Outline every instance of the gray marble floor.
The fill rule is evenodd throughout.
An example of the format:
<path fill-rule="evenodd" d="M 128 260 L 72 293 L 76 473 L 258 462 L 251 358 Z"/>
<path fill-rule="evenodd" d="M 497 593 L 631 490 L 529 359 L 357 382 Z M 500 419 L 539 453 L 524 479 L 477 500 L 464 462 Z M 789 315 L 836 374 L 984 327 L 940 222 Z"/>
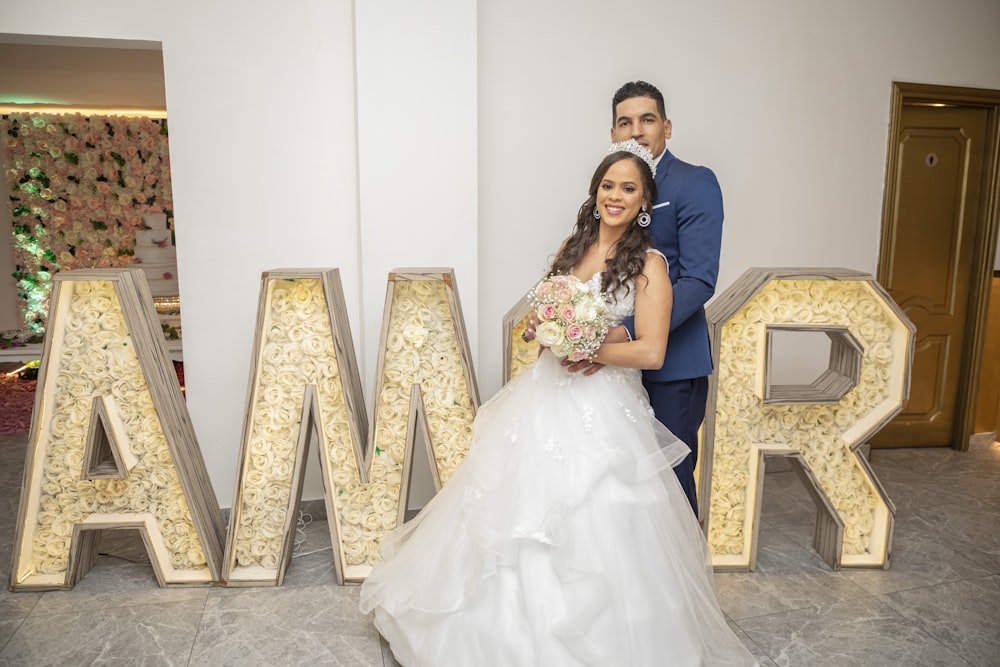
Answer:
<path fill-rule="evenodd" d="M 766 477 L 757 572 L 716 574 L 720 602 L 734 628 L 763 665 L 818 666 L 879 665 L 1000 665 L 1000 444 L 960 452 L 944 449 L 875 450 L 870 461 L 898 508 L 891 569 L 831 571 L 810 547 L 814 508 L 793 472 L 770 472 Z M 326 523 L 318 519 L 304 528 L 305 538 L 281 588 L 159 589 L 140 542 L 134 535 L 105 532 L 99 562 L 73 590 L 41 593 L 0 591 L 0 665 L 328 665 L 393 667 L 397 664 L 368 619 L 357 610 L 358 587 L 336 585 Z M 26 436 L 0 436 L 0 572 L 9 575 Z"/>

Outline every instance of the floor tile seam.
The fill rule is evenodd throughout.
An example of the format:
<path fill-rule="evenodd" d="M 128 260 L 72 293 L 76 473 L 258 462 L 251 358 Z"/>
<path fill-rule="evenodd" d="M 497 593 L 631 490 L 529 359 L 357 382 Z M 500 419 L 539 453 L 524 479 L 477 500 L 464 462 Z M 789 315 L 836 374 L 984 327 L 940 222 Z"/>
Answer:
<path fill-rule="evenodd" d="M 40 602 L 43 596 L 41 593 L 35 599 L 33 603 L 31 603 L 24 617 L 30 616 L 31 614 Z M 11 596 L 31 595 L 31 592 L 27 591 L 19 592 L 10 591 L 8 590 Z"/>
<path fill-rule="evenodd" d="M 984 565 L 970 558 L 964 553 L 960 551 L 961 545 L 953 545 L 940 542 L 949 536 L 942 527 L 937 530 L 931 531 L 911 531 L 911 535 L 915 533 L 926 539 L 933 541 L 940 548 L 952 554 L 955 558 L 949 560 L 952 564 L 956 558 L 961 561 L 961 565 L 968 567 L 984 570 L 989 573 L 1000 573 L 1000 561 L 996 568 Z M 969 577 L 958 577 L 957 580 L 979 578 L 976 576 Z M 945 583 L 953 579 L 946 579 L 935 583 Z M 886 571 L 892 571 L 891 565 Z M 890 555 L 890 563 L 893 562 Z"/>
<path fill-rule="evenodd" d="M 976 667 L 977 663 L 973 662 L 957 651 L 943 642 L 925 629 L 923 626 L 915 626 L 911 625 L 911 627 L 927 639 L 932 641 L 964 664 L 970 667 Z"/>
<path fill-rule="evenodd" d="M 944 583 L 956 583 L 964 581 L 977 581 L 991 579 L 997 579 L 998 588 L 998 592 L 1000 592 L 1000 571 L 995 571 L 979 576 L 962 578 L 962 579 L 949 582 L 941 582 Z"/>
<path fill-rule="evenodd" d="M 381 658 L 383 667 L 402 667 L 396 659 L 387 640 L 376 630 L 379 640 Z"/>
<path fill-rule="evenodd" d="M 905 623 L 922 636 L 925 640 L 929 640 L 968 665 L 976 665 L 963 655 L 954 650 L 932 634 L 923 626 L 918 626 L 910 623 L 910 619 L 903 614 L 893 605 L 878 595 L 873 595 L 867 597 L 892 613 L 901 622 Z M 825 608 L 848 602 L 855 602 L 859 600 L 846 600 L 820 605 L 814 605 L 753 616 L 742 619 L 734 619 L 733 623 L 759 648 L 761 652 L 777 664 L 776 658 L 757 644 L 748 630 L 742 625 L 741 621 L 755 620 L 807 609 L 815 609 L 819 611 Z"/>
<path fill-rule="evenodd" d="M 981 461 L 971 461 L 954 464 L 949 463 L 931 468 L 897 469 L 894 474 L 903 477 L 911 477 L 916 480 L 925 479 L 929 477 L 921 477 L 921 474 L 929 475 L 931 479 L 938 479 L 944 482 L 953 482 L 968 478 L 986 480 L 997 477 L 998 473 L 993 467 L 997 463 Z"/>
<path fill-rule="evenodd" d="M 962 580 L 969 579 L 974 579 L 981 578 L 985 576 L 996 575 L 1000 575 L 1000 560 L 996 560 L 996 565 L 992 566 L 984 565 L 970 558 L 963 553 L 949 546 L 945 548 L 955 554 L 964 561 L 964 564 L 984 570 L 989 574 L 985 575 L 961 578 Z M 981 549 L 981 553 L 986 553 L 985 549 Z"/>
<path fill-rule="evenodd" d="M 897 495 L 901 493 L 914 492 L 939 496 L 950 496 L 958 499 L 946 502 L 959 502 L 965 498 L 978 499 L 982 497 L 970 493 L 960 486 L 974 480 L 975 484 L 991 485 L 1000 481 L 994 474 L 987 478 L 940 480 L 932 480 L 927 478 L 908 480 L 902 480 L 891 478 L 881 480 L 889 496 Z"/>
<path fill-rule="evenodd" d="M 812 609 L 819 610 L 839 604 L 858 602 L 863 600 L 870 599 L 880 602 L 878 595 L 874 595 L 863 589 L 855 586 L 865 594 L 856 598 L 847 598 L 835 601 L 819 604 L 809 604 L 798 607 L 791 607 L 766 613 L 742 617 L 734 617 L 730 614 L 730 618 L 746 632 L 740 623 L 744 621 L 759 619 Z M 893 607 L 892 612 L 898 615 L 905 620 L 905 618 Z"/>
<path fill-rule="evenodd" d="M 810 553 L 821 561 L 824 567 L 816 567 L 809 570 L 795 570 L 791 571 L 781 568 L 772 568 L 768 566 L 758 566 L 756 570 L 746 572 L 746 574 L 755 574 L 772 579 L 787 577 L 830 577 L 836 581 L 845 581 L 852 584 L 867 593 L 867 591 L 859 586 L 845 575 L 853 571 L 863 571 L 869 568 L 857 568 L 843 567 L 837 571 L 833 569 L 816 553 L 810 549 Z M 807 564 L 799 562 L 798 566 Z"/>
<path fill-rule="evenodd" d="M 884 598 L 901 593 L 906 593 L 912 591 L 917 591 L 926 588 L 932 588 L 943 585 L 949 585 L 967 582 L 974 582 L 989 579 L 996 579 L 998 584 L 998 592 L 1000 592 L 1000 573 L 993 573 L 975 577 L 971 577 L 942 582 L 934 584 L 895 591 L 880 594 L 876 597 Z M 889 599 L 884 601 L 896 608 Z M 905 605 L 903 609 L 908 609 L 911 605 Z"/>
<path fill-rule="evenodd" d="M 193 664 L 194 652 L 205 621 L 209 599 L 208 595 L 206 594 L 195 631 L 193 635 L 187 661 L 185 664 L 189 667 Z"/>
<path fill-rule="evenodd" d="M 956 650 L 937 637 L 932 630 L 938 627 L 937 624 L 926 624 L 922 622 L 922 618 L 914 619 L 908 617 L 904 614 L 889 600 L 879 600 L 884 604 L 892 609 L 896 614 L 901 616 L 906 621 L 913 630 L 930 639 L 966 664 L 975 666 L 977 663 Z M 886 594 L 878 597 L 887 597 L 892 594 Z"/>
<path fill-rule="evenodd" d="M 963 516 L 957 517 L 962 520 L 977 516 L 981 513 L 974 510 L 969 510 L 970 506 L 984 501 L 978 498 L 974 500 L 961 500 L 950 503 L 944 503 L 928 507 L 906 508 L 912 513 L 908 516 L 908 520 L 917 520 L 924 524 L 937 527 L 943 520 L 945 527 L 953 524 L 956 517 L 952 516 L 946 516 L 945 512 L 954 512 L 956 507 Z M 997 505 L 997 511 L 1000 512 L 1000 504 L 993 500 L 986 500 L 986 502 Z"/>
<path fill-rule="evenodd" d="M 773 664 L 778 664 L 776 659 L 770 652 L 766 650 L 757 642 L 753 638 L 746 629 L 738 621 L 730 619 L 731 621 L 743 634 L 751 643 L 756 650 L 757 651 L 750 651 L 756 655 L 762 655 L 767 657 Z"/>
<path fill-rule="evenodd" d="M 29 616 L 25 615 L 20 620 L 5 642 L 0 646 L 0 664 L 2 664 L 3 654 L 7 647 L 14 638 Z"/>
<path fill-rule="evenodd" d="M 879 593 L 871 593 L 875 597 L 880 597 L 932 588 L 943 585 L 959 583 L 967 581 L 974 581 L 987 578 L 1000 576 L 1000 571 L 993 573 L 989 573 L 982 575 L 966 577 L 959 577 L 951 578 L 922 585 L 912 586 Z"/>
<path fill-rule="evenodd" d="M 982 496 L 977 496 L 971 497 L 967 500 L 959 500 L 943 502 L 929 509 L 945 508 L 955 505 L 967 505 L 970 503 L 995 503 L 1000 501 L 1000 492 L 998 495 Z M 1000 484 L 1000 480 L 998 480 L 998 484 Z"/>
<path fill-rule="evenodd" d="M 789 521 L 775 522 L 773 519 L 767 523 L 769 527 L 778 531 L 786 536 L 785 529 L 792 528 L 800 528 L 804 526 L 815 526 L 815 517 L 807 521 Z"/>
<path fill-rule="evenodd" d="M 40 611 L 36 611 L 38 604 L 33 607 L 32 611 L 28 616 L 35 618 L 41 618 L 69 614 L 92 612 L 95 613 L 115 609 L 123 609 L 139 607 L 161 606 L 167 604 L 177 604 L 196 600 L 199 598 L 192 597 L 183 599 L 171 600 L 164 600 L 116 604 L 109 604 L 101 606 L 81 609 L 73 607 L 69 607 L 62 610 L 50 612 Z"/>

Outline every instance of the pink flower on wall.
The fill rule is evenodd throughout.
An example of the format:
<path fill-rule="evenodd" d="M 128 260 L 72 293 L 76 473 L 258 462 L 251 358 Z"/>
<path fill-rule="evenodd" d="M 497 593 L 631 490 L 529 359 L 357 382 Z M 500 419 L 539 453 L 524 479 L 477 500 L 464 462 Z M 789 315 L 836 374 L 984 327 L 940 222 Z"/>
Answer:
<path fill-rule="evenodd" d="M 169 169 L 167 121 L 143 117 L 109 116 L 85 116 L 74 114 L 14 113 L 3 120 L 4 151 L 14 239 L 15 271 L 25 324 L 39 331 L 44 325 L 52 275 L 60 270 L 129 266 L 134 252 L 135 231 L 142 228 L 141 215 L 148 213 L 165 213 L 170 217 L 173 208 Z"/>

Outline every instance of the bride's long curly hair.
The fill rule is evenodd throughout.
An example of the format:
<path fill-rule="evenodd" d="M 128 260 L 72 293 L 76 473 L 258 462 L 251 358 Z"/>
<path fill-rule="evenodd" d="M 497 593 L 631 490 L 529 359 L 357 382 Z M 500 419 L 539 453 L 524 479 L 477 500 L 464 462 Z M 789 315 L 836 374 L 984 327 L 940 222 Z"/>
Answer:
<path fill-rule="evenodd" d="M 609 168 L 614 164 L 625 159 L 631 160 L 641 175 L 643 193 L 649 206 L 656 201 L 656 185 L 649 167 L 643 160 L 625 150 L 607 155 L 597 167 L 591 181 L 588 197 L 579 209 L 576 224 L 570 237 L 564 242 L 550 268 L 548 275 L 569 274 L 593 243 L 597 242 L 600 223 L 593 215 L 596 207 L 596 196 L 598 188 Z M 640 226 L 633 220 L 616 244 L 613 256 L 607 260 L 601 283 L 602 291 L 611 295 L 622 285 L 628 286 L 644 270 L 646 251 L 650 246 L 647 229 Z"/>

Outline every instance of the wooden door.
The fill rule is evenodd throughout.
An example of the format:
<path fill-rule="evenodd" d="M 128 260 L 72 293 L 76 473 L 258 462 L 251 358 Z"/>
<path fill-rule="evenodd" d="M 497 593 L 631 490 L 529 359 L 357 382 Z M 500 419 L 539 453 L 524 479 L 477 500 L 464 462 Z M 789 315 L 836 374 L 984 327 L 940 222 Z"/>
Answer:
<path fill-rule="evenodd" d="M 963 355 L 967 353 L 971 283 L 980 210 L 987 138 L 988 112 L 986 108 L 934 105 L 903 106 L 897 136 L 895 173 L 896 189 L 887 220 L 888 232 L 883 248 L 882 284 L 916 325 L 917 335 L 908 407 L 871 440 L 874 447 L 924 446 L 954 446 L 962 383 Z"/>

